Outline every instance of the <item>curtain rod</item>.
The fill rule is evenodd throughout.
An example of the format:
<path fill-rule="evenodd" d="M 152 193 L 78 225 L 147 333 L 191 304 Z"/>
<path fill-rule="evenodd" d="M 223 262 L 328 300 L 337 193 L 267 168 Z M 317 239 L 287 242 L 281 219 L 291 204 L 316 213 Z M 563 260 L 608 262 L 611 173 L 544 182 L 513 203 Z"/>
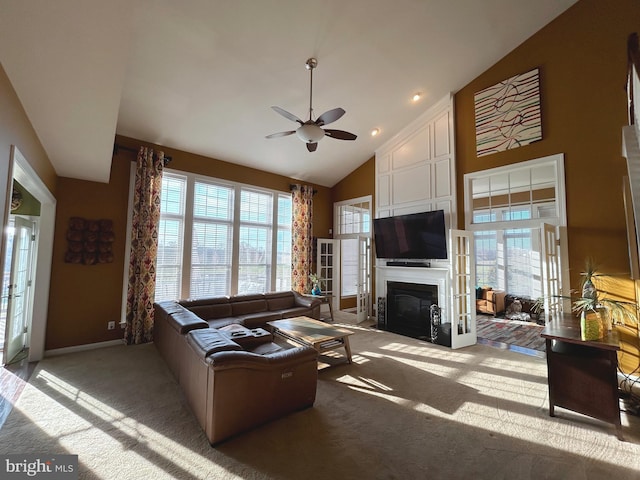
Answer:
<path fill-rule="evenodd" d="M 118 152 L 118 150 L 122 150 L 132 152 L 137 154 L 138 150 L 134 148 L 123 146 L 118 144 L 114 144 L 113 154 L 116 155 Z M 167 166 L 168 163 L 172 161 L 172 157 L 164 155 L 164 166 Z M 156 154 L 154 152 L 154 157 L 156 157 L 157 158 Z"/>

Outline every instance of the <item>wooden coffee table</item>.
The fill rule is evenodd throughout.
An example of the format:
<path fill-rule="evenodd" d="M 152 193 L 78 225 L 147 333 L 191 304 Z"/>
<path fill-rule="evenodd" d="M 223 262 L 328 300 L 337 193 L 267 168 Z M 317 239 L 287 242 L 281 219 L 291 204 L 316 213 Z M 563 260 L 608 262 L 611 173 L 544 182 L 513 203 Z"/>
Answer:
<path fill-rule="evenodd" d="M 324 352 L 341 348 L 345 349 L 347 359 L 348 363 L 352 363 L 351 351 L 348 337 L 354 333 L 346 329 L 333 326 L 321 321 L 304 316 L 290 318 L 267 322 L 267 324 L 273 328 L 273 332 L 298 343 L 311 346 L 321 354 Z"/>

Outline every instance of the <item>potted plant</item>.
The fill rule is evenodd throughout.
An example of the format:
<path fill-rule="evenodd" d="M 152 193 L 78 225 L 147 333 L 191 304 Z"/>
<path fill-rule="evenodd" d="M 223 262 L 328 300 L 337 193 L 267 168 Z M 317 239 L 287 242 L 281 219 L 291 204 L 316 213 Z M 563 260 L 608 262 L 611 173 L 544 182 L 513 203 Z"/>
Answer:
<path fill-rule="evenodd" d="M 557 296 L 571 301 L 571 310 L 580 317 L 582 340 L 594 340 L 602 338 L 606 332 L 611 330 L 614 324 L 626 325 L 628 320 L 632 325 L 637 325 L 638 305 L 634 302 L 619 300 L 612 296 L 609 289 L 616 287 L 612 284 L 614 278 L 624 275 L 606 274 L 599 272 L 595 262 L 589 257 L 585 263 L 585 269 L 581 274 L 579 290 L 572 290 L 570 296 Z M 538 298 L 534 306 L 535 312 L 540 312 L 544 306 L 544 298 Z"/>
<path fill-rule="evenodd" d="M 321 295 L 321 291 L 320 284 L 321 281 L 316 273 L 311 273 L 309 276 L 309 280 L 310 278 L 312 284 L 312 288 L 311 293 L 314 295 Z"/>
<path fill-rule="evenodd" d="M 579 297 L 571 297 L 573 312 L 580 315 L 582 340 L 593 340 L 601 338 L 611 329 L 614 323 L 620 323 L 625 324 L 627 319 L 633 324 L 637 323 L 637 303 L 612 298 L 607 287 L 610 280 L 619 275 L 600 273 L 594 260 L 590 258 L 585 262 L 585 269 L 581 276 L 580 288 L 578 291 Z"/>

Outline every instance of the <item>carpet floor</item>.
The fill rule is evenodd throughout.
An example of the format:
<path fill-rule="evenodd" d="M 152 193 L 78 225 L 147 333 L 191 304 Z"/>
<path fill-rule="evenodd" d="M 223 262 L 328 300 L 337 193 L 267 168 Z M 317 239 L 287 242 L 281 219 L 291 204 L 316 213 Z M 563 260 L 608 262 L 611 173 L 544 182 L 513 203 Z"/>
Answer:
<path fill-rule="evenodd" d="M 509 349 L 517 352 L 541 357 L 545 359 L 545 339 L 539 335 L 545 327 L 532 322 L 504 319 L 481 315 L 476 315 L 476 330 L 478 338 L 478 342 L 499 348 Z"/>
<path fill-rule="evenodd" d="M 189 410 L 174 378 L 152 344 L 114 347 L 45 358 L 37 367 L 0 432 L 0 454 L 78 454 L 80 479 L 337 479 L 488 479 L 637 480 L 640 476 L 640 418 L 623 414 L 622 421 L 626 443 L 617 440 L 613 426 L 559 408 L 553 418 L 548 415 L 546 364 L 543 359 L 478 345 L 456 350 L 356 325 L 344 325 L 352 331 L 353 364 L 339 364 L 320 371 L 315 406 L 257 428 L 212 448 Z"/>

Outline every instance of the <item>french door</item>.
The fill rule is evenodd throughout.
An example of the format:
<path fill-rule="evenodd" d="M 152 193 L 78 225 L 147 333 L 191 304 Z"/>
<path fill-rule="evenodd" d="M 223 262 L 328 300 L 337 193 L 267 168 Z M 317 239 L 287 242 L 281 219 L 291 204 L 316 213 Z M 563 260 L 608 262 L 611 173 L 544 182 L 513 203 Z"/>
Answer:
<path fill-rule="evenodd" d="M 544 310 L 548 316 L 549 321 L 554 313 L 559 313 L 563 311 L 561 297 L 560 299 L 561 291 L 560 274 L 561 270 L 560 253 L 560 241 L 557 234 L 557 229 L 554 225 L 543 224 L 541 229 L 542 241 L 542 262 Z"/>
<path fill-rule="evenodd" d="M 11 255 L 10 262 L 9 280 L 5 293 L 7 304 L 6 316 L 7 322 L 5 332 L 5 363 L 11 363 L 15 358 L 27 345 L 27 335 L 30 322 L 31 275 L 32 269 L 33 245 L 35 240 L 33 223 L 20 217 L 14 217 L 13 236 L 8 238 L 9 244 L 7 250 L 7 256 Z"/>
<path fill-rule="evenodd" d="M 317 273 L 321 281 L 321 287 L 323 294 L 329 296 L 333 307 L 337 312 L 340 308 L 340 241 L 335 239 L 325 239 L 319 238 L 317 241 Z"/>
<path fill-rule="evenodd" d="M 360 236 L 358 239 L 358 272 L 357 295 L 357 322 L 359 323 L 368 319 L 370 311 L 370 304 L 371 294 L 370 290 L 371 280 L 371 273 L 370 238 L 365 236 Z"/>
<path fill-rule="evenodd" d="M 474 242 L 473 232 L 451 229 L 450 234 L 450 258 L 452 290 L 451 303 L 451 348 L 456 349 L 477 343 L 476 322 L 475 291 L 473 287 L 475 279 Z"/>
<path fill-rule="evenodd" d="M 317 258 L 316 258 L 318 273 L 323 285 L 323 293 L 331 297 L 332 305 L 336 310 L 340 310 L 340 298 L 342 294 L 343 273 L 342 268 L 342 244 L 340 239 L 317 239 Z M 355 244 L 357 249 L 354 255 L 348 257 L 354 257 L 357 262 L 357 280 L 355 276 L 351 279 L 355 281 L 354 290 L 356 297 L 356 313 L 358 322 L 366 320 L 370 314 L 371 304 L 371 253 L 370 238 L 366 236 L 359 236 L 355 239 L 346 240 Z"/>

